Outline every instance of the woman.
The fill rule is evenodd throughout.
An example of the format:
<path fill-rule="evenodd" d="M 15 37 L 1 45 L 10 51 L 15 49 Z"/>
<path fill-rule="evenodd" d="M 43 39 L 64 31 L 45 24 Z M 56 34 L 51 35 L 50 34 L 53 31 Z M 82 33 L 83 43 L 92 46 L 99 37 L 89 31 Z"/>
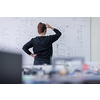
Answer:
<path fill-rule="evenodd" d="M 57 39 L 61 36 L 61 32 L 55 28 L 54 28 L 48 24 L 45 24 L 40 22 L 37 27 L 38 28 L 38 32 L 40 36 L 38 36 L 34 38 L 33 38 L 22 47 L 24 48 L 22 48 L 26 53 L 34 58 L 34 65 L 36 65 L 49 64 L 47 65 L 51 64 L 50 61 L 50 60 L 52 56 L 52 51 L 53 53 L 52 48 L 52 43 L 53 43 L 57 40 L 59 40 Z M 56 34 L 55 35 L 45 36 L 46 32 L 47 32 L 47 28 L 49 28 L 53 30 Z M 33 50 L 34 54 L 32 54 L 29 50 L 29 48 L 32 48 L 33 46 Z"/>

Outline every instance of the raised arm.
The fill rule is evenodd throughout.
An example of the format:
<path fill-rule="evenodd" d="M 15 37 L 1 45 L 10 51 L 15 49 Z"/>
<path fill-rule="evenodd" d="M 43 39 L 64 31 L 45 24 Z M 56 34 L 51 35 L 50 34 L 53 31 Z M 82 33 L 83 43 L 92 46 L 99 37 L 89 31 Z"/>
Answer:
<path fill-rule="evenodd" d="M 46 24 L 46 27 L 52 29 L 56 34 L 54 35 L 50 35 L 51 41 L 52 43 L 56 41 L 57 39 L 58 41 L 58 39 L 61 35 L 61 33 L 58 29 L 54 28 L 48 24 Z"/>
<path fill-rule="evenodd" d="M 54 30 L 54 28 L 48 24 L 46 24 L 46 27 L 51 29 Z"/>

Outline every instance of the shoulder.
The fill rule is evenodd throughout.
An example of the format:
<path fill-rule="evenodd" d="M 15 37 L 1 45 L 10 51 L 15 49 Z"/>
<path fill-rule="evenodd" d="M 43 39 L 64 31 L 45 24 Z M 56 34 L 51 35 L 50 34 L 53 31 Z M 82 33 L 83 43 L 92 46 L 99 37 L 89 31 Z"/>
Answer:
<path fill-rule="evenodd" d="M 33 38 L 30 40 L 34 40 L 38 38 L 38 36 Z"/>

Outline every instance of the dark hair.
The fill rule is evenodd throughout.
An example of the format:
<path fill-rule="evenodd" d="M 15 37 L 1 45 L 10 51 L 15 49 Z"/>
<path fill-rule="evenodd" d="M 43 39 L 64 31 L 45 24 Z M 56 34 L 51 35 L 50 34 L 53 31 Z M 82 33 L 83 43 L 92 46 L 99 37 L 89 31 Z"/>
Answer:
<path fill-rule="evenodd" d="M 40 22 L 40 24 L 39 22 L 37 29 L 38 27 L 38 32 L 39 34 L 43 33 L 45 29 L 47 29 L 45 24 Z"/>

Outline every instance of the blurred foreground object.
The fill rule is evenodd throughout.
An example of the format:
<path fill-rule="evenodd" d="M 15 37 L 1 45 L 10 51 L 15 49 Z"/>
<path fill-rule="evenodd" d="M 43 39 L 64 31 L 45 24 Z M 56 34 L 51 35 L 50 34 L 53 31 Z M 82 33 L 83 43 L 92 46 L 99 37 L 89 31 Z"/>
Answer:
<path fill-rule="evenodd" d="M 22 69 L 21 70 L 22 64 L 22 55 L 20 54 L 16 54 L 12 53 L 2 52 L 0 50 L 0 84 L 21 84 L 22 83 L 22 79 L 21 75 Z"/>

